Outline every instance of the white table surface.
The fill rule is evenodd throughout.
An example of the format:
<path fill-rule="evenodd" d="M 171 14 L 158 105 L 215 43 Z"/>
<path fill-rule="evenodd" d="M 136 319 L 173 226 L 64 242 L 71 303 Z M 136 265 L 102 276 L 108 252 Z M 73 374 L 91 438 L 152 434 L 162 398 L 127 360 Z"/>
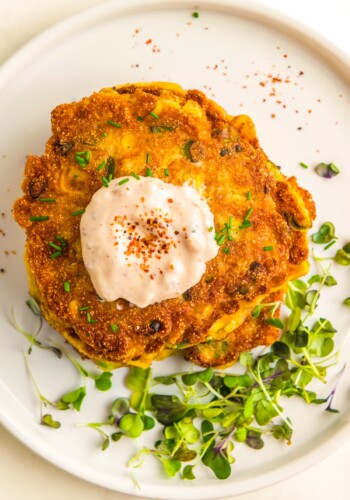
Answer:
<path fill-rule="evenodd" d="M 72 476 L 47 462 L 28 449 L 0 426 L 0 498 L 8 500 L 26 499 L 35 500 L 47 497 L 51 500 L 71 499 L 78 500 L 129 500 L 137 498 L 104 489 Z M 56 23 L 88 7 L 103 3 L 107 0 L 0 0 L 0 64 L 34 36 Z M 350 496 L 350 442 L 345 442 L 343 447 L 317 465 L 293 478 L 260 491 L 233 498 L 244 500 L 288 500 L 317 498 L 317 500 L 348 500 Z M 350 55 L 350 0 L 260 0 L 260 3 L 271 6 L 299 20 L 322 34 L 345 52 Z"/>

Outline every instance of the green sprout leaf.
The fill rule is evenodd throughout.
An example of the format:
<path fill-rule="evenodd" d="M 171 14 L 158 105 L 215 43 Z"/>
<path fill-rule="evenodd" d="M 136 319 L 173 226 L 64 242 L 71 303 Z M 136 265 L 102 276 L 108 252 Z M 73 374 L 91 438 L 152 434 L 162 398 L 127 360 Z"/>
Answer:
<path fill-rule="evenodd" d="M 239 361 L 242 366 L 247 367 L 247 368 L 252 366 L 254 363 L 254 359 L 252 354 L 251 353 L 247 353 L 245 352 L 240 355 Z"/>
<path fill-rule="evenodd" d="M 26 303 L 30 309 L 33 313 L 33 314 L 37 316 L 41 316 L 41 310 L 38 303 L 37 302 L 33 297 L 30 297 L 26 302 Z"/>
<path fill-rule="evenodd" d="M 335 227 L 333 223 L 329 222 L 325 222 L 321 227 L 318 232 L 314 233 L 312 236 L 312 241 L 317 244 L 324 244 L 329 243 L 332 239 L 336 238 L 335 233 Z"/>
<path fill-rule="evenodd" d="M 95 379 L 95 386 L 98 390 L 102 391 L 106 391 L 110 389 L 112 386 L 111 378 L 113 374 L 109 372 L 103 372 L 96 378 Z"/>
<path fill-rule="evenodd" d="M 281 341 L 277 341 L 271 346 L 271 350 L 275 355 L 284 360 L 290 359 L 291 357 L 290 347 L 285 342 Z"/>
<path fill-rule="evenodd" d="M 225 386 L 229 388 L 242 387 L 246 388 L 253 384 L 250 376 L 247 373 L 243 375 L 225 375 L 224 378 L 224 382 Z"/>
<path fill-rule="evenodd" d="M 187 480 L 192 480 L 196 479 L 193 470 L 195 466 L 193 465 L 186 465 L 183 469 L 181 478 Z"/>
<path fill-rule="evenodd" d="M 111 408 L 113 417 L 119 421 L 121 417 L 125 414 L 129 412 L 130 408 L 130 403 L 129 399 L 121 397 L 121 398 L 116 399 L 113 403 Z"/>
<path fill-rule="evenodd" d="M 48 426 L 52 428 L 57 429 L 61 427 L 61 423 L 58 421 L 54 420 L 51 414 L 46 414 L 41 417 L 41 424 L 44 425 Z"/>
<path fill-rule="evenodd" d="M 158 377 L 154 377 L 154 381 L 160 384 L 165 385 L 172 385 L 176 383 L 176 377 L 172 376 L 156 376 Z"/>
<path fill-rule="evenodd" d="M 151 400 L 152 404 L 156 411 L 156 418 L 161 424 L 166 425 L 170 425 L 182 419 L 186 414 L 189 410 L 188 406 L 182 403 L 180 399 L 175 395 L 152 395 Z"/>
<path fill-rule="evenodd" d="M 119 426 L 121 430 L 127 435 L 132 438 L 136 438 L 140 436 L 144 430 L 144 422 L 139 414 L 129 413 L 125 413 L 122 417 L 119 422 Z"/>
<path fill-rule="evenodd" d="M 282 322 L 278 317 L 280 302 L 263 303 L 254 308 L 253 316 L 281 330 L 280 339 L 258 354 L 246 352 L 240 355 L 238 370 L 215 370 L 211 367 L 197 371 L 191 370 L 179 373 L 172 373 L 154 377 L 150 368 L 145 369 L 137 367 L 129 368 L 125 383 L 130 391 L 129 397 L 119 397 L 112 402 L 105 421 L 83 424 L 100 433 L 102 451 L 116 444 L 121 438 L 134 440 L 151 428 L 157 436 L 153 447 L 142 447 L 128 463 L 140 465 L 149 456 L 159 461 L 168 477 L 180 476 L 183 480 L 195 480 L 194 469 L 202 463 L 220 480 L 229 478 L 234 460 L 233 452 L 240 442 L 255 450 L 263 449 L 265 439 L 277 439 L 290 444 L 293 432 L 291 420 L 284 414 L 283 405 L 285 398 L 298 397 L 308 404 L 327 405 L 324 409 L 327 413 L 338 413 L 332 404 L 339 378 L 331 392 L 326 398 L 320 397 L 310 388 L 315 379 L 326 383 L 327 369 L 337 363 L 339 352 L 334 352 L 336 330 L 331 322 L 315 314 L 322 288 L 336 286 L 337 282 L 330 272 L 330 267 L 324 268 L 323 261 L 332 259 L 315 257 L 319 272 L 314 274 L 306 281 L 299 279 L 289 282 L 285 302 L 289 310 L 289 316 Z M 86 377 L 94 379 L 96 389 L 102 391 L 110 389 L 112 373 L 107 371 L 97 374 L 91 373 L 68 352 L 62 349 L 62 353 L 70 360 L 83 379 L 82 386 L 65 394 L 56 402 L 49 401 L 40 391 L 25 356 L 28 370 L 40 401 L 41 408 L 51 406 L 58 410 L 79 410 L 86 395 Z M 329 223 L 317 233 L 314 239 L 324 242 L 329 238 L 334 241 L 334 227 Z M 41 423 L 58 429 L 59 423 L 49 414 L 42 415 Z M 218 235 L 219 240 L 223 235 L 230 241 L 231 217 Z M 340 259 L 350 259 L 350 243 L 341 248 Z M 24 332 L 31 346 L 40 347 L 40 342 L 33 335 Z M 161 322 L 155 319 L 151 322 L 153 330 L 161 328 Z M 36 315 L 40 314 L 36 303 L 32 303 L 31 307 Z M 154 387 L 160 385 L 160 394 L 154 394 Z M 344 301 L 344 305 L 350 305 L 349 298 Z M 183 342 L 183 349 L 189 348 Z"/>
<path fill-rule="evenodd" d="M 71 404 L 74 408 L 75 410 L 80 411 L 81 407 L 81 405 L 86 395 L 86 388 L 87 387 L 83 386 L 75 390 L 65 394 L 65 395 L 61 397 L 61 402 Z"/>
<path fill-rule="evenodd" d="M 332 163 L 328 164 L 324 163 L 319 163 L 315 168 L 316 173 L 320 176 L 324 178 L 328 179 L 332 178 L 340 173 L 339 169 L 336 165 Z"/>
<path fill-rule="evenodd" d="M 278 318 L 269 318 L 265 320 L 266 323 L 277 328 L 282 329 L 284 328 L 284 324 L 283 321 Z"/>
<path fill-rule="evenodd" d="M 231 472 L 231 466 L 229 460 L 213 446 L 208 449 L 202 458 L 202 462 L 212 470 L 217 478 L 222 480 L 226 479 L 230 476 Z"/>
<path fill-rule="evenodd" d="M 171 458 L 169 459 L 163 459 L 162 461 L 166 473 L 169 477 L 173 477 L 180 471 L 181 467 L 181 462 L 175 459 Z"/>
<path fill-rule="evenodd" d="M 343 266 L 347 266 L 350 265 L 350 243 L 347 243 L 347 244 L 337 251 L 335 256 L 334 259 L 337 263 Z"/>
<path fill-rule="evenodd" d="M 264 444 L 263 440 L 261 438 L 261 433 L 255 431 L 249 430 L 245 441 L 247 445 L 251 448 L 258 450 L 263 448 Z"/>

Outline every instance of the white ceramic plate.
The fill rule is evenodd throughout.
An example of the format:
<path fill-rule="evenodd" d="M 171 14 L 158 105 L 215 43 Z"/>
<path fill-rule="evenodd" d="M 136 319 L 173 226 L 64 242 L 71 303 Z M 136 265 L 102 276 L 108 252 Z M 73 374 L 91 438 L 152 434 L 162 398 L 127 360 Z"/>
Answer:
<path fill-rule="evenodd" d="M 292 446 L 288 447 L 272 440 L 259 452 L 240 445 L 235 452 L 236 461 L 231 478 L 221 483 L 206 469 L 199 470 L 199 480 L 193 482 L 165 479 L 157 463 L 149 457 L 142 469 L 132 470 L 142 489 L 136 488 L 125 463 L 136 451 L 137 443 L 122 441 L 101 452 L 99 436 L 89 429 L 77 428 L 77 423 L 102 420 L 106 415 L 108 405 L 115 397 L 126 394 L 123 382 L 124 370 L 115 372 L 112 392 L 98 393 L 91 386 L 80 413 L 61 412 L 62 429 L 55 431 L 38 425 L 39 406 L 24 364 L 22 353 L 28 344 L 9 324 L 9 309 L 14 304 L 18 320 L 28 328 L 33 328 L 35 319 L 26 307 L 27 285 L 22 259 L 24 234 L 11 219 L 11 205 L 19 195 L 25 157 L 27 153 L 42 154 L 46 140 L 50 135 L 50 112 L 57 104 L 81 98 L 103 87 L 127 82 L 159 80 L 176 81 L 184 87 L 201 89 L 221 104 L 232 114 L 246 113 L 253 117 L 262 146 L 287 175 L 297 175 L 300 183 L 311 191 L 317 204 L 318 216 L 316 226 L 327 220 L 335 222 L 340 246 L 350 238 L 349 209 L 350 178 L 348 136 L 350 125 L 349 100 L 350 65 L 346 58 L 315 35 L 290 21 L 255 4 L 238 1 L 200 2 L 198 19 L 192 18 L 193 4 L 187 1 L 127 0 L 107 3 L 70 19 L 38 37 L 3 66 L 0 73 L 0 250 L 1 286 L 0 412 L 3 424 L 28 446 L 52 462 L 77 476 L 112 489 L 145 497 L 208 499 L 239 494 L 266 486 L 305 469 L 331 452 L 350 436 L 349 383 L 345 375 L 334 404 L 342 411 L 337 415 L 325 413 L 320 406 L 307 407 L 302 401 L 287 401 L 285 406 L 296 427 Z M 69 364 L 46 352 L 34 350 L 30 362 L 44 394 L 53 399 L 77 386 L 79 379 Z M 338 328 L 338 343 L 343 342 L 349 330 L 350 311 L 340 303 L 350 294 L 348 268 L 333 267 L 339 286 L 326 290 L 319 310 Z M 318 177 L 312 167 L 321 161 L 333 162 L 340 167 L 342 173 L 330 181 Z M 183 368 L 177 359 L 155 364 L 156 372 L 167 373 Z M 339 366 L 329 373 L 330 385 L 345 360 L 349 358 L 349 348 L 344 347 Z M 299 167 L 300 160 L 310 165 L 308 171 Z M 45 336 L 59 338 L 47 327 Z M 320 395 L 329 393 L 329 387 L 320 387 Z"/>

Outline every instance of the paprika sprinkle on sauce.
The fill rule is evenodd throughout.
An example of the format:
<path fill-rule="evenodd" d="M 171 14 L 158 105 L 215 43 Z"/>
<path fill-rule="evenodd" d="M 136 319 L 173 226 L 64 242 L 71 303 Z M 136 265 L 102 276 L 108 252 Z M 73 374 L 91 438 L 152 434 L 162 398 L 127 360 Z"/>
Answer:
<path fill-rule="evenodd" d="M 207 228 L 214 225 L 213 215 L 206 202 L 196 189 L 187 184 L 176 186 L 156 178 L 138 176 L 128 178 L 127 188 L 124 186 L 126 178 L 113 179 L 109 184 L 108 189 L 102 188 L 95 193 L 81 220 L 81 235 L 83 259 L 96 291 L 100 297 L 107 301 L 123 298 L 141 308 L 157 302 L 178 296 L 199 282 L 206 269 L 206 263 L 218 254 L 218 246 Z"/>

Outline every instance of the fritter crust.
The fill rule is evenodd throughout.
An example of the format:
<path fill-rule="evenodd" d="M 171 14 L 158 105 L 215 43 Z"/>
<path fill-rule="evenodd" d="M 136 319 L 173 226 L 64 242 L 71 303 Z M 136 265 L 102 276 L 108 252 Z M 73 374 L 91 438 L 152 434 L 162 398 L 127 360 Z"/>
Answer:
<path fill-rule="evenodd" d="M 164 83 L 129 85 L 105 89 L 79 101 L 59 106 L 52 111 L 52 136 L 47 143 L 44 156 L 28 156 L 22 188 L 25 195 L 14 204 L 13 212 L 15 219 L 26 230 L 26 257 L 31 293 L 40 303 L 44 316 L 81 354 L 97 361 L 102 367 L 135 364 L 146 366 L 164 350 L 224 339 L 250 316 L 252 309 L 272 292 L 281 289 L 286 282 L 308 272 L 308 245 L 306 232 L 315 217 L 315 207 L 310 195 L 298 186 L 295 178 L 287 179 L 267 157 L 259 146 L 252 121 L 246 116 L 231 117 L 219 106 L 197 90 L 184 91 L 179 85 Z M 192 183 L 205 197 L 215 219 L 215 231 L 221 231 L 230 218 L 232 222 L 232 241 L 226 240 L 222 247 L 228 249 L 226 253 L 220 250 L 218 256 L 207 264 L 207 269 L 200 282 L 182 296 L 140 309 L 130 306 L 123 298 L 113 302 L 102 302 L 95 292 L 82 259 L 79 228 L 80 216 L 73 214 L 86 207 L 94 193 L 102 186 L 101 177 L 112 172 L 115 178 L 132 174 L 145 175 L 148 168 L 152 170 L 152 175 L 174 184 Z M 67 242 L 60 256 L 52 258 L 54 251 L 49 242 L 60 244 L 57 235 Z M 88 152 L 86 165 L 77 164 L 76 152 Z M 49 216 L 47 221 L 31 221 L 33 216 Z M 240 228 L 246 218 L 252 223 L 249 227 Z M 70 282 L 70 292 L 64 291 L 64 282 Z M 41 198 L 53 198 L 56 202 L 42 202 Z M 111 324 L 119 325 L 117 331 L 111 330 Z"/>
<path fill-rule="evenodd" d="M 268 346 L 277 340 L 280 334 L 279 329 L 267 322 L 270 318 L 270 308 L 265 308 L 258 318 L 248 317 L 241 326 L 229 333 L 225 339 L 221 340 L 198 344 L 190 347 L 184 350 L 184 355 L 186 359 L 204 367 L 214 367 L 222 369 L 233 364 L 239 357 L 241 353 L 249 351 L 258 346 Z M 279 315 L 283 293 L 283 289 L 270 295 L 267 301 L 270 304 L 277 304 L 274 308 L 274 318 L 278 317 Z"/>

